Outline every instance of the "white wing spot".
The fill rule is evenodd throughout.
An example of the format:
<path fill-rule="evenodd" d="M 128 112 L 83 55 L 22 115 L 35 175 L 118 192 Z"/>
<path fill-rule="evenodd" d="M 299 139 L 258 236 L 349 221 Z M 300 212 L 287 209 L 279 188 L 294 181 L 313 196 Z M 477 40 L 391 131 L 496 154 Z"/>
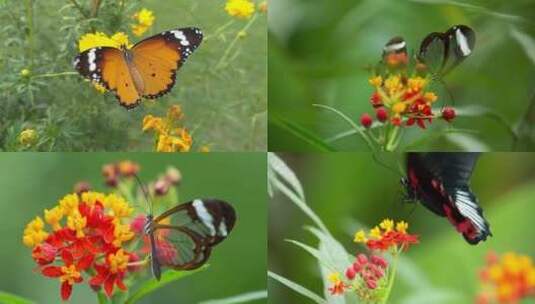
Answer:
<path fill-rule="evenodd" d="M 90 71 L 94 71 L 96 69 L 96 65 L 95 61 L 96 57 L 96 49 L 92 48 L 88 53 L 88 57 L 89 69 Z"/>
<path fill-rule="evenodd" d="M 190 45 L 190 44 L 183 32 L 179 30 L 172 30 L 174 31 L 169 31 L 181 42 L 179 43 L 183 46 L 187 46 Z"/>
<path fill-rule="evenodd" d="M 465 57 L 471 54 L 471 50 L 469 47 L 468 42 L 466 37 L 459 28 L 455 31 L 455 33 L 457 42 L 461 51 L 463 56 Z"/>
<path fill-rule="evenodd" d="M 226 224 L 225 224 L 224 220 L 222 220 L 219 226 L 219 232 L 221 236 L 226 237 L 228 233 Z"/>
<path fill-rule="evenodd" d="M 193 201 L 192 205 L 194 208 L 199 218 L 204 225 L 209 229 L 211 237 L 216 235 L 216 231 L 213 222 L 213 218 L 204 205 L 204 204 L 201 199 L 197 199 Z"/>

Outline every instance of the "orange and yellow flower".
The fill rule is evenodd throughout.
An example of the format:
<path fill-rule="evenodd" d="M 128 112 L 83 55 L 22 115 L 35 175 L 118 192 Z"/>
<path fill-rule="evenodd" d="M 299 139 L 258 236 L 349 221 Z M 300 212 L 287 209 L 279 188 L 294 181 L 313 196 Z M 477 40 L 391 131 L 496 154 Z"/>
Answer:
<path fill-rule="evenodd" d="M 165 117 L 158 117 L 151 115 L 146 115 L 143 120 L 142 130 L 147 132 L 151 130 L 155 132 L 156 138 L 155 150 L 158 152 L 188 152 L 192 145 L 193 140 L 191 135 L 185 127 L 177 126 L 183 118 L 183 113 L 179 105 L 174 105 L 169 108 Z"/>
<path fill-rule="evenodd" d="M 356 232 L 354 242 L 359 243 L 365 243 L 370 250 L 374 250 L 385 251 L 391 249 L 396 251 L 401 249 L 406 250 L 410 245 L 418 243 L 418 235 L 412 235 L 407 232 L 408 228 L 408 223 L 401 221 L 396 223 L 390 219 L 385 219 L 377 226 L 371 229 L 368 235 L 362 230 Z"/>

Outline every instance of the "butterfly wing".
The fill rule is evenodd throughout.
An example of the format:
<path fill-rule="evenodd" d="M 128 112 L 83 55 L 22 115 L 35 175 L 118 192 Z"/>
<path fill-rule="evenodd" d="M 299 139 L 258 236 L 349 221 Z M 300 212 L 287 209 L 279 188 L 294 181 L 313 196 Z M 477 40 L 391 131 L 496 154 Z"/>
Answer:
<path fill-rule="evenodd" d="M 445 58 L 447 57 L 448 43 L 443 33 L 434 32 L 427 35 L 421 43 L 420 48 L 418 55 L 418 61 L 426 65 L 428 71 L 435 75 L 441 75 L 445 62 Z"/>
<path fill-rule="evenodd" d="M 73 63 L 74 67 L 81 75 L 113 92 L 121 105 L 127 108 L 132 108 L 138 105 L 141 97 L 138 93 L 135 86 L 127 63 L 123 52 L 119 49 L 111 47 L 95 47 L 87 50 L 76 56 Z"/>
<path fill-rule="evenodd" d="M 442 74 L 446 74 L 467 58 L 469 56 L 470 56 L 475 46 L 475 33 L 470 27 L 463 25 L 457 25 L 452 27 L 446 31 L 445 36 L 448 41 L 448 49 L 447 56 L 443 70 Z"/>
<path fill-rule="evenodd" d="M 132 49 L 133 59 L 133 64 L 140 75 L 144 84 L 143 91 L 143 97 L 152 99 L 157 98 L 169 92 L 175 84 L 176 72 L 201 43 L 203 38 L 202 32 L 196 28 L 181 28 L 173 30 L 166 31 L 145 39 L 134 45 Z"/>
<path fill-rule="evenodd" d="M 424 206 L 438 215 L 447 217 L 449 220 L 470 244 L 475 244 L 491 235 L 489 226 L 478 203 L 477 199 L 469 187 L 469 183 L 472 172 L 478 157 L 478 153 L 409 153 L 407 157 L 407 168 L 408 180 L 407 184 L 410 191 Z"/>
<path fill-rule="evenodd" d="M 195 269 L 203 265 L 210 255 L 213 246 L 217 245 L 226 238 L 233 228 L 236 220 L 236 215 L 233 207 L 229 204 L 223 201 L 214 199 L 197 199 L 190 202 L 176 206 L 154 219 L 152 229 L 154 236 L 154 246 L 155 256 L 159 265 L 170 267 L 176 269 Z"/>

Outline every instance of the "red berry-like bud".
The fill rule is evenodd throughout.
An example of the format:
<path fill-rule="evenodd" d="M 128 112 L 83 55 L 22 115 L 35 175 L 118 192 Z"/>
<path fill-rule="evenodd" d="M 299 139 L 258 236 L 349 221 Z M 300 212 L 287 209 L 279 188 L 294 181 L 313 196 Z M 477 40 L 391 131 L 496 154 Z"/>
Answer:
<path fill-rule="evenodd" d="M 455 110 L 453 108 L 449 107 L 445 107 L 442 111 L 442 118 L 448 122 L 451 122 L 456 116 Z"/>
<path fill-rule="evenodd" d="M 357 255 L 357 262 L 362 265 L 363 265 L 368 263 L 368 259 L 366 255 L 361 253 Z"/>
<path fill-rule="evenodd" d="M 356 276 L 356 272 L 352 266 L 351 266 L 347 268 L 346 272 L 346 276 L 349 280 L 353 280 L 355 277 Z"/>
<path fill-rule="evenodd" d="M 378 92 L 374 92 L 370 98 L 370 102 L 374 108 L 381 107 L 383 104 L 382 99 L 379 93 Z"/>
<path fill-rule="evenodd" d="M 360 120 L 361 125 L 365 127 L 365 128 L 369 128 L 371 125 L 373 121 L 372 117 L 369 114 L 365 113 L 361 115 Z"/>
<path fill-rule="evenodd" d="M 372 255 L 371 258 L 370 257 L 372 263 L 383 268 L 384 269 L 388 266 L 388 262 L 382 257 L 376 255 Z"/>
<path fill-rule="evenodd" d="M 383 270 L 376 265 L 372 264 L 368 266 L 370 267 L 369 268 L 374 277 L 378 279 L 384 276 L 384 274 Z"/>
<path fill-rule="evenodd" d="M 400 126 L 401 124 L 401 118 L 399 117 L 392 117 L 391 120 L 390 119 L 392 125 L 396 126 Z"/>
<path fill-rule="evenodd" d="M 388 118 L 388 113 L 384 107 L 381 107 L 376 109 L 376 118 L 381 122 L 385 122 Z"/>
<path fill-rule="evenodd" d="M 358 273 L 362 270 L 363 266 L 358 262 L 354 262 L 356 263 L 353 263 L 353 268 L 356 273 Z"/>
<path fill-rule="evenodd" d="M 377 288 L 377 282 L 374 280 L 368 280 L 367 279 L 366 284 L 369 289 L 373 289 Z"/>

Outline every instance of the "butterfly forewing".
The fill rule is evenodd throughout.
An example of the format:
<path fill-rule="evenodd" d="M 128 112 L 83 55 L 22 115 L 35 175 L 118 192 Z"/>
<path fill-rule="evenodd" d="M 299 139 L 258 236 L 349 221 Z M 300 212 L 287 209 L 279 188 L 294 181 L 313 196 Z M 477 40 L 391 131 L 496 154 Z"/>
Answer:
<path fill-rule="evenodd" d="M 156 241 L 156 254 L 159 264 L 177 269 L 193 269 L 201 266 L 208 258 L 211 252 L 212 247 L 225 239 L 231 231 L 234 226 L 236 218 L 235 212 L 232 206 L 224 201 L 213 199 L 199 199 L 177 206 L 165 212 L 153 220 L 153 231 Z"/>
<path fill-rule="evenodd" d="M 445 63 L 445 59 L 447 56 L 447 42 L 444 38 L 444 34 L 435 32 L 431 33 L 425 37 L 420 46 L 418 57 L 419 62 L 423 63 L 426 67 L 429 72 L 435 75 L 441 74 Z"/>
<path fill-rule="evenodd" d="M 447 60 L 443 69 L 443 74 L 447 73 L 454 68 L 459 64 L 466 58 L 470 56 L 475 46 L 475 33 L 470 27 L 463 25 L 457 25 L 450 28 L 445 34 L 449 46 L 447 55 Z"/>
<path fill-rule="evenodd" d="M 478 155 L 477 153 L 455 153 L 409 153 L 407 157 L 407 192 L 414 194 L 413 198 L 419 200 L 424 206 L 438 215 L 447 217 L 448 219 L 470 244 L 477 244 L 480 240 L 485 240 L 490 233 L 490 229 L 476 198 L 469 186 L 470 177 L 474 168 Z"/>
<path fill-rule="evenodd" d="M 108 90 L 113 91 L 122 106 L 129 108 L 135 107 L 140 102 L 140 96 L 137 91 L 126 61 L 123 52 L 119 49 L 111 47 L 95 47 L 87 50 L 79 54 L 74 61 L 74 66 L 77 71 L 86 78 L 104 87 Z"/>
<path fill-rule="evenodd" d="M 176 72 L 186 60 L 200 44 L 203 38 L 202 32 L 196 28 L 181 28 L 173 30 L 166 31 L 143 40 L 136 44 L 132 49 L 133 64 L 140 73 L 144 84 L 143 97 L 152 99 L 157 98 L 169 92 L 175 83 Z"/>

